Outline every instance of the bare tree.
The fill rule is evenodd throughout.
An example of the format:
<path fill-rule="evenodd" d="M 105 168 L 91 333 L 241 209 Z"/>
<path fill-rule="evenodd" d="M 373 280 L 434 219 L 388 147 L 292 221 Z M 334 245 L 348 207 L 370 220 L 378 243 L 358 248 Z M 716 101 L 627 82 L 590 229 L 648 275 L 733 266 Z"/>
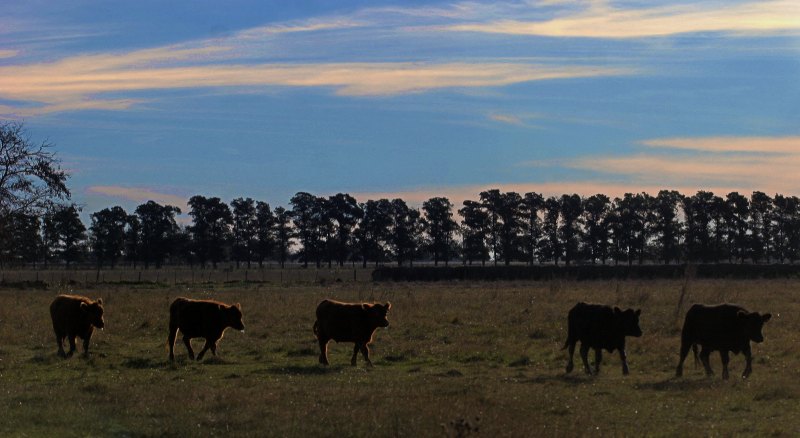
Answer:
<path fill-rule="evenodd" d="M 14 122 L 0 122 L 0 217 L 4 222 L 13 213 L 41 213 L 52 205 L 54 201 L 68 199 L 71 195 L 65 183 L 69 175 L 60 167 L 60 161 L 51 149 L 52 145 L 46 142 L 36 145 L 27 136 L 22 123 Z"/>

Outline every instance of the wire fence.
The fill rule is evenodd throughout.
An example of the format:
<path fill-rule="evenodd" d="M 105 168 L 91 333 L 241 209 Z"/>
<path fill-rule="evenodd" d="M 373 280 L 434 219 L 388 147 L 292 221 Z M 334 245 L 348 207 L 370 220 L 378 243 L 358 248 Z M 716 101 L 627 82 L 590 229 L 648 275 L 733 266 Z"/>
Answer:
<path fill-rule="evenodd" d="M 365 269 L 359 268 L 309 268 L 221 269 L 191 269 L 187 268 L 135 269 L 126 268 L 112 269 L 8 269 L 0 271 L 0 284 L 74 284 L 79 285 L 102 284 L 157 284 L 174 285 L 179 284 L 260 283 L 277 284 L 310 283 L 368 282 L 372 280 L 372 269 Z"/>

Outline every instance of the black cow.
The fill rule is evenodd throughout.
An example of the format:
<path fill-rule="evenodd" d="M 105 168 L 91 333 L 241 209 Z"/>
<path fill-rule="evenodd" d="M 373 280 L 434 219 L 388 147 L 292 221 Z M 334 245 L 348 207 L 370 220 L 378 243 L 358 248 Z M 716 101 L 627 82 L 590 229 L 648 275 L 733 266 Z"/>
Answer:
<path fill-rule="evenodd" d="M 712 351 L 719 351 L 723 367 L 722 379 L 728 379 L 729 352 L 736 354 L 743 352 L 747 364 L 741 377 L 746 378 L 752 373 L 752 357 L 750 345 L 750 340 L 758 343 L 763 342 L 762 326 L 772 317 L 770 313 L 760 314 L 756 312 L 750 312 L 739 306 L 731 304 L 724 304 L 709 306 L 695 303 L 687 312 L 681 335 L 680 360 L 676 372 L 677 378 L 683 375 L 683 364 L 690 348 L 693 350 L 696 362 L 698 358 L 697 345 L 702 347 L 699 355 L 708 376 L 714 375 L 709 363 L 709 356 Z"/>
<path fill-rule="evenodd" d="M 589 349 L 595 349 L 595 373 L 599 373 L 603 348 L 610 353 L 615 350 L 619 350 L 624 376 L 629 373 L 625 349 L 625 336 L 641 337 L 642 332 L 639 326 L 639 318 L 641 310 L 628 309 L 623 311 L 618 308 L 597 304 L 590 304 L 579 302 L 568 313 L 568 336 L 563 348 L 569 348 L 569 359 L 566 369 L 567 374 L 574 369 L 573 356 L 576 343 L 581 342 L 580 354 L 587 374 L 592 374 L 587 357 Z"/>
<path fill-rule="evenodd" d="M 317 306 L 316 313 L 317 319 L 314 324 L 313 331 L 318 340 L 320 349 L 319 362 L 325 365 L 329 364 L 327 356 L 327 344 L 331 340 L 338 342 L 354 342 L 354 348 L 351 360 L 351 365 L 356 366 L 357 352 L 361 352 L 368 366 L 372 366 L 369 354 L 369 347 L 375 331 L 378 327 L 389 327 L 387 313 L 391 308 L 391 304 L 346 303 L 325 299 Z"/>
<path fill-rule="evenodd" d="M 183 333 L 183 341 L 187 349 L 190 359 L 194 360 L 195 356 L 190 341 L 194 338 L 205 338 L 206 342 L 203 348 L 197 356 L 197 361 L 201 360 L 207 350 L 211 350 L 212 354 L 216 355 L 217 345 L 227 327 L 231 327 L 237 330 L 244 331 L 244 325 L 242 321 L 242 313 L 240 304 L 230 305 L 212 300 L 196 300 L 184 298 L 178 298 L 170 305 L 169 333 L 168 337 L 169 359 L 174 362 L 174 346 L 178 330 Z"/>
<path fill-rule="evenodd" d="M 76 349 L 76 337 L 80 337 L 83 341 L 84 356 L 88 356 L 90 341 L 95 327 L 102 330 L 104 326 L 103 314 L 104 310 L 102 299 L 92 300 L 86 297 L 73 295 L 58 295 L 50 305 L 50 312 L 57 343 L 59 356 L 65 358 L 71 357 Z M 63 341 L 66 337 L 70 347 L 69 353 L 63 350 Z"/>

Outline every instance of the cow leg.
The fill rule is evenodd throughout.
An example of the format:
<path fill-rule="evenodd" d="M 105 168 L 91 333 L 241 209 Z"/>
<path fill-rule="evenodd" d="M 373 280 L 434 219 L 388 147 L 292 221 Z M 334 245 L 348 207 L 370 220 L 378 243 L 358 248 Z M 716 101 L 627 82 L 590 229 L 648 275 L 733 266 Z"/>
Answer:
<path fill-rule="evenodd" d="M 370 359 L 369 354 L 369 349 L 368 344 L 362 344 L 361 349 L 360 349 L 363 356 L 366 362 L 368 367 L 372 367 L 373 365 Z"/>
<path fill-rule="evenodd" d="M 566 373 L 570 373 L 574 368 L 573 356 L 574 354 L 575 347 L 576 343 L 570 343 L 568 346 L 568 351 L 569 357 L 568 362 L 566 368 Z"/>
<path fill-rule="evenodd" d="M 622 371 L 623 375 L 628 375 L 629 373 L 629 369 L 627 361 L 627 357 L 626 352 L 624 348 L 621 348 L 619 351 L 620 359 L 622 363 Z"/>
<path fill-rule="evenodd" d="M 680 350 L 680 356 L 678 365 L 676 371 L 676 377 L 681 377 L 683 373 L 683 365 L 686 358 L 692 346 L 691 342 L 683 341 L 682 340 Z"/>
<path fill-rule="evenodd" d="M 203 357 L 206 352 L 211 347 L 212 341 L 209 339 L 207 337 L 204 345 L 197 357 L 198 361 L 202 360 Z"/>
<path fill-rule="evenodd" d="M 195 355 L 191 345 L 190 338 L 184 335 L 183 340 L 183 341 L 187 349 L 189 356 L 190 360 L 195 360 Z"/>
<path fill-rule="evenodd" d="M 353 352 L 351 360 L 351 364 L 352 366 L 356 366 L 357 362 L 357 355 L 359 351 L 360 347 L 359 343 L 355 343 Z"/>
<path fill-rule="evenodd" d="M 83 341 L 83 345 L 84 357 L 88 357 L 89 355 L 89 346 L 92 334 L 91 335 L 91 331 L 85 338 Z"/>
<path fill-rule="evenodd" d="M 58 353 L 57 353 L 59 357 L 65 358 L 67 357 L 63 347 L 63 341 L 65 337 L 63 334 L 57 333 L 56 334 L 56 340 L 58 348 Z"/>
<path fill-rule="evenodd" d="M 174 353 L 174 346 L 177 334 L 178 328 L 176 327 L 170 326 L 169 334 L 168 336 L 169 358 L 170 362 L 175 360 Z"/>
<path fill-rule="evenodd" d="M 728 369 L 729 359 L 730 361 L 729 352 L 726 350 L 721 350 L 720 353 L 721 360 L 723 369 L 722 374 L 722 378 L 726 380 L 729 378 L 729 373 Z"/>
<path fill-rule="evenodd" d="M 324 338 L 319 338 L 318 340 L 320 348 L 320 351 L 319 362 L 324 365 L 329 365 L 329 362 L 327 356 L 327 345 L 329 341 L 328 339 Z"/>
<path fill-rule="evenodd" d="M 700 358 L 702 362 L 706 372 L 706 376 L 712 376 L 714 373 L 710 366 L 709 357 L 711 352 L 708 348 L 704 346 L 700 353 Z"/>
<path fill-rule="evenodd" d="M 70 348 L 69 352 L 66 355 L 67 358 L 72 357 L 72 356 L 76 350 L 76 335 L 70 334 L 67 337 L 69 342 Z"/>
<path fill-rule="evenodd" d="M 592 371 L 589 365 L 588 358 L 588 352 L 590 348 L 588 345 L 582 343 L 580 350 L 580 355 L 585 368 L 585 372 L 590 375 L 592 375 Z"/>
<path fill-rule="evenodd" d="M 752 355 L 749 343 L 742 351 L 744 355 L 746 362 L 746 366 L 744 371 L 741 378 L 748 378 L 752 371 Z"/>
<path fill-rule="evenodd" d="M 602 359 L 602 351 L 600 348 L 596 348 L 595 351 L 595 372 L 597 375 L 600 371 L 600 366 Z"/>

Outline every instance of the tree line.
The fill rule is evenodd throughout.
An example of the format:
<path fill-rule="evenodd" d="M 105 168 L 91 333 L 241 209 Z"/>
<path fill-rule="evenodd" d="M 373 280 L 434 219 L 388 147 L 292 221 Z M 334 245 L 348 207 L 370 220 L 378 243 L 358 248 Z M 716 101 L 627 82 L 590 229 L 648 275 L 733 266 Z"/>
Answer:
<path fill-rule="evenodd" d="M 401 199 L 358 200 L 345 193 L 324 197 L 300 191 L 290 199 L 287 208 L 248 198 L 234 198 L 229 204 L 216 197 L 194 196 L 187 201 L 191 223 L 182 226 L 175 219 L 182 209 L 149 201 L 128 212 L 118 205 L 91 214 L 91 224 L 82 223 L 78 205 L 53 203 L 40 215 L 13 211 L 2 224 L 0 260 L 6 265 L 91 262 L 99 267 L 123 264 L 161 267 L 164 263 L 215 267 L 222 262 L 235 262 L 237 266 L 273 262 L 283 266 L 290 261 L 322 267 L 395 263 L 400 266 L 412 266 L 416 262 L 480 264 L 561 264 L 730 263 L 792 263 L 800 257 L 800 198 L 778 194 L 772 197 L 757 191 L 747 196 L 732 191 L 723 197 L 704 190 L 690 196 L 664 189 L 655 196 L 644 193 L 629 193 L 613 199 L 600 193 L 586 198 L 575 194 L 547 197 L 535 192 L 522 194 L 495 189 L 481 192 L 476 200 L 466 200 L 457 210 L 447 197 L 431 197 L 417 209 Z"/>
<path fill-rule="evenodd" d="M 165 263 L 216 267 L 221 262 L 254 263 L 299 261 L 304 266 L 395 263 L 409 267 L 418 261 L 431 261 L 436 265 L 459 261 L 465 264 L 572 264 L 719 263 L 792 263 L 800 257 L 800 200 L 796 196 L 770 195 L 756 191 L 747 196 L 734 191 L 722 197 L 705 190 L 688 196 L 673 190 L 662 190 L 655 196 L 645 193 L 629 193 L 613 199 L 603 193 L 583 198 L 575 193 L 547 197 L 535 192 L 523 194 L 490 189 L 456 207 L 446 197 L 432 197 L 417 208 L 400 199 L 382 199 L 359 202 L 347 193 L 324 197 L 300 191 L 290 199 L 287 208 L 248 198 L 235 198 L 228 204 L 216 197 L 194 196 L 187 202 L 191 224 L 181 225 L 176 220 L 181 208 L 149 201 L 128 212 L 118 205 L 92 213 L 89 227 L 80 220 L 80 207 L 69 202 L 68 173 L 62 169 L 50 142 L 36 144 L 29 139 L 21 122 L 0 122 L 0 266 L 30 264 L 93 262 L 99 267 L 126 264 L 158 267 Z"/>

